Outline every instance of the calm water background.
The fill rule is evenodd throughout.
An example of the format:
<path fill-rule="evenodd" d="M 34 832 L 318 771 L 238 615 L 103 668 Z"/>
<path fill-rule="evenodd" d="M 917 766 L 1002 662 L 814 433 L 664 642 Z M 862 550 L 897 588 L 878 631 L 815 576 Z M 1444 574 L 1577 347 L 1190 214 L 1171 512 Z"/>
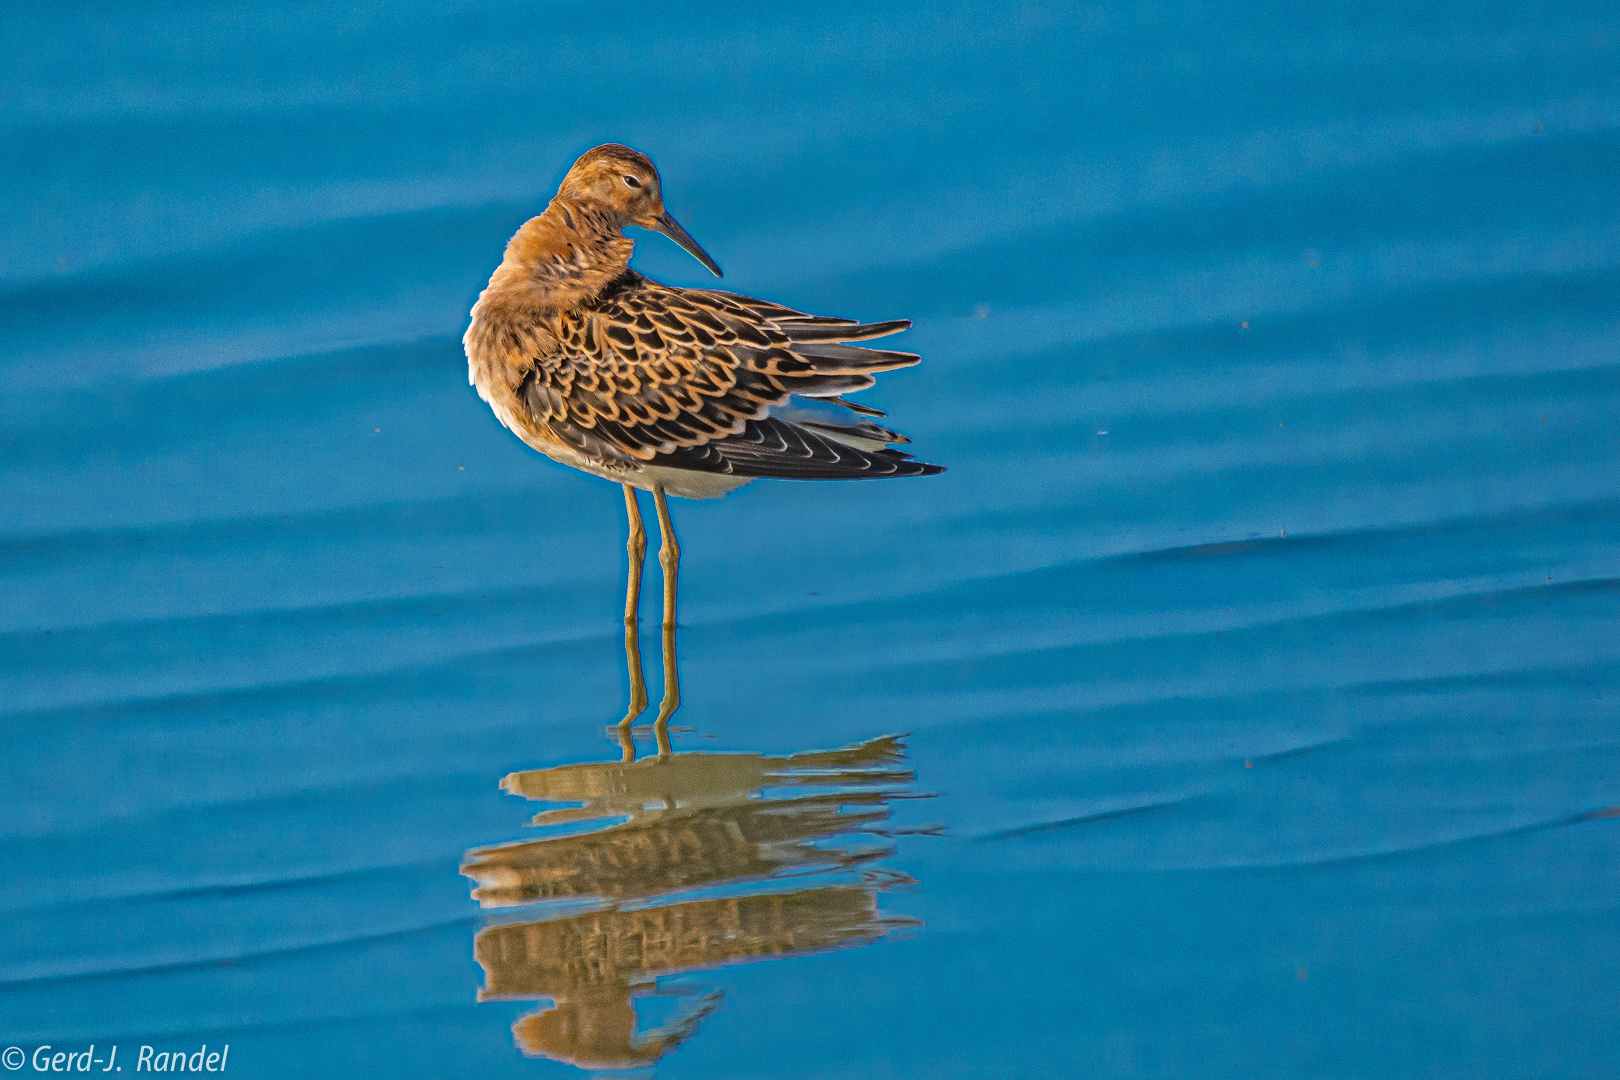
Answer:
<path fill-rule="evenodd" d="M 468 847 L 521 838 L 534 807 L 496 789 L 506 772 L 614 757 L 603 729 L 623 712 L 622 505 L 615 488 L 542 460 L 501 429 L 467 386 L 458 336 L 508 234 L 543 205 L 578 152 L 613 138 L 654 156 L 672 210 L 727 270 L 726 287 L 830 315 L 917 320 L 902 342 L 926 359 L 863 395 L 951 471 L 934 481 L 753 486 L 722 502 L 674 508 L 684 544 L 682 750 L 808 752 L 905 731 L 918 786 L 938 797 L 895 803 L 893 824 L 947 833 L 903 838 L 885 866 L 920 883 L 883 894 L 882 911 L 925 926 L 865 948 L 702 973 L 725 1001 L 657 1071 L 664 1076 L 1588 1077 L 1615 1074 L 1620 875 L 1620 671 L 1620 11 L 1585 1 L 1213 5 L 1143 0 L 1081 7 L 401 4 L 337 12 L 321 4 L 12 5 L 0 43 L 0 883 L 0 1038 L 27 1047 L 230 1045 L 235 1076 L 574 1076 L 571 1066 L 521 1057 L 509 1026 L 535 1002 L 478 1003 L 472 936 L 486 923 L 457 870 Z M 644 234 L 636 265 L 680 285 L 710 280 L 669 242 Z"/>

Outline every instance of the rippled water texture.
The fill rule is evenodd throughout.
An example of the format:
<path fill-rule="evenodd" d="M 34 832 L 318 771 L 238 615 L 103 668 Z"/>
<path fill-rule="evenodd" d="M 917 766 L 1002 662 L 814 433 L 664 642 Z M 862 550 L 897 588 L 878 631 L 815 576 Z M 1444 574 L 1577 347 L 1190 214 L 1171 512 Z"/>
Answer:
<path fill-rule="evenodd" d="M 1594 3 L 1121 3 L 1065 8 L 510 5 L 494 2 L 356 8 L 263 4 L 17 6 L 0 46 L 0 1040 L 68 1049 L 224 1047 L 232 1076 L 571 1076 L 635 1066 L 669 1077 L 1598 1077 L 1614 1070 L 1620 929 L 1620 634 L 1620 14 Z M 540 459 L 503 430 L 468 388 L 458 335 L 509 233 L 543 205 L 578 152 L 612 138 L 648 151 L 663 170 L 668 206 L 727 270 L 726 287 L 824 314 L 917 321 L 896 343 L 926 358 L 865 393 L 946 475 L 888 484 L 756 484 L 721 502 L 674 506 L 683 546 L 680 709 L 667 759 L 641 731 L 632 764 L 608 729 L 624 712 L 623 503 L 614 487 Z M 665 238 L 642 233 L 638 267 L 679 285 L 713 280 Z M 657 564 L 649 559 L 643 652 L 658 697 Z"/>

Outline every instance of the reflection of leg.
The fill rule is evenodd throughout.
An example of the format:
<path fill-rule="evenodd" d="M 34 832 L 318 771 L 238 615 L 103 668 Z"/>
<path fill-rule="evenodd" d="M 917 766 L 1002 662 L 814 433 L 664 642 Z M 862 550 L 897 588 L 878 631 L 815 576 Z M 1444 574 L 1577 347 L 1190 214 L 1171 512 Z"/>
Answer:
<path fill-rule="evenodd" d="M 625 617 L 625 646 L 631 693 L 629 712 L 619 724 L 619 737 L 625 761 L 634 761 L 634 743 L 630 731 L 632 721 L 646 709 L 648 704 L 639 649 L 638 621 L 641 580 L 646 544 L 646 537 L 634 489 L 627 483 L 624 487 L 629 528 L 627 548 L 629 563 Z"/>
<path fill-rule="evenodd" d="M 666 723 L 680 705 L 679 681 L 675 647 L 676 607 L 677 586 L 680 551 L 668 510 L 665 493 L 661 485 L 653 488 L 661 534 L 660 562 L 664 579 L 663 612 L 663 652 L 665 685 L 664 696 L 654 729 L 660 755 L 671 753 Z"/>

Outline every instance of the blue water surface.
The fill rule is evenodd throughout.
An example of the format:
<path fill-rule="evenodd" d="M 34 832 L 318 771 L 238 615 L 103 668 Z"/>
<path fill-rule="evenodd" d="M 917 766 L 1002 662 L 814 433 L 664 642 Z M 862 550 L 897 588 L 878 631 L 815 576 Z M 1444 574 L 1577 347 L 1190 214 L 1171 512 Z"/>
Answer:
<path fill-rule="evenodd" d="M 11 6 L 0 47 L 0 1041 L 136 1059 L 229 1046 L 228 1073 L 246 1077 L 575 1076 L 632 1066 L 670 1077 L 1598 1077 L 1616 1071 L 1620 941 L 1620 8 L 1593 2 L 936 4 L 782 5 L 402 3 L 361 7 L 208 1 Z M 625 711 L 623 500 L 611 485 L 545 461 L 503 430 L 467 385 L 459 334 L 509 234 L 544 205 L 577 154 L 613 139 L 658 162 L 669 208 L 726 269 L 725 287 L 826 315 L 916 321 L 895 344 L 925 357 L 863 395 L 948 473 L 903 483 L 756 484 L 722 501 L 673 507 L 684 550 L 675 756 L 627 771 L 610 727 Z M 675 285 L 713 282 L 665 238 L 638 233 L 637 267 Z M 656 565 L 649 565 L 642 644 L 654 700 L 660 692 Z"/>

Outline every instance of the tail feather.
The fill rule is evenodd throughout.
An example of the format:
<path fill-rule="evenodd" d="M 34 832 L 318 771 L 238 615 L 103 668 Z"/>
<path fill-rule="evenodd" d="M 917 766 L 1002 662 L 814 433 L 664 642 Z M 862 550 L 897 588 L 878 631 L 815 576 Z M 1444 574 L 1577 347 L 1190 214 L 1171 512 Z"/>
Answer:
<path fill-rule="evenodd" d="M 840 397 L 835 397 L 826 399 L 833 403 L 841 406 L 859 415 L 881 418 L 888 417 L 885 412 L 860 403 L 848 401 Z"/>
<path fill-rule="evenodd" d="M 871 374 L 816 374 L 792 379 L 791 392 L 802 396 L 833 399 L 849 408 L 850 404 L 837 399 L 835 395 L 866 389 L 874 385 L 876 380 Z"/>
<path fill-rule="evenodd" d="M 894 334 L 910 328 L 912 321 L 902 319 L 869 324 L 840 324 L 779 322 L 778 327 L 793 343 L 866 341 Z"/>
<path fill-rule="evenodd" d="M 794 355 L 812 361 L 818 371 L 831 373 L 837 371 L 878 371 L 915 365 L 920 361 L 920 356 L 910 353 L 869 349 L 837 343 L 815 343 L 793 347 Z"/>
<path fill-rule="evenodd" d="M 837 425 L 811 420 L 799 421 L 799 425 L 825 436 L 863 450 L 880 450 L 897 443 L 910 443 L 910 439 L 900 433 L 866 422 L 853 425 Z"/>

